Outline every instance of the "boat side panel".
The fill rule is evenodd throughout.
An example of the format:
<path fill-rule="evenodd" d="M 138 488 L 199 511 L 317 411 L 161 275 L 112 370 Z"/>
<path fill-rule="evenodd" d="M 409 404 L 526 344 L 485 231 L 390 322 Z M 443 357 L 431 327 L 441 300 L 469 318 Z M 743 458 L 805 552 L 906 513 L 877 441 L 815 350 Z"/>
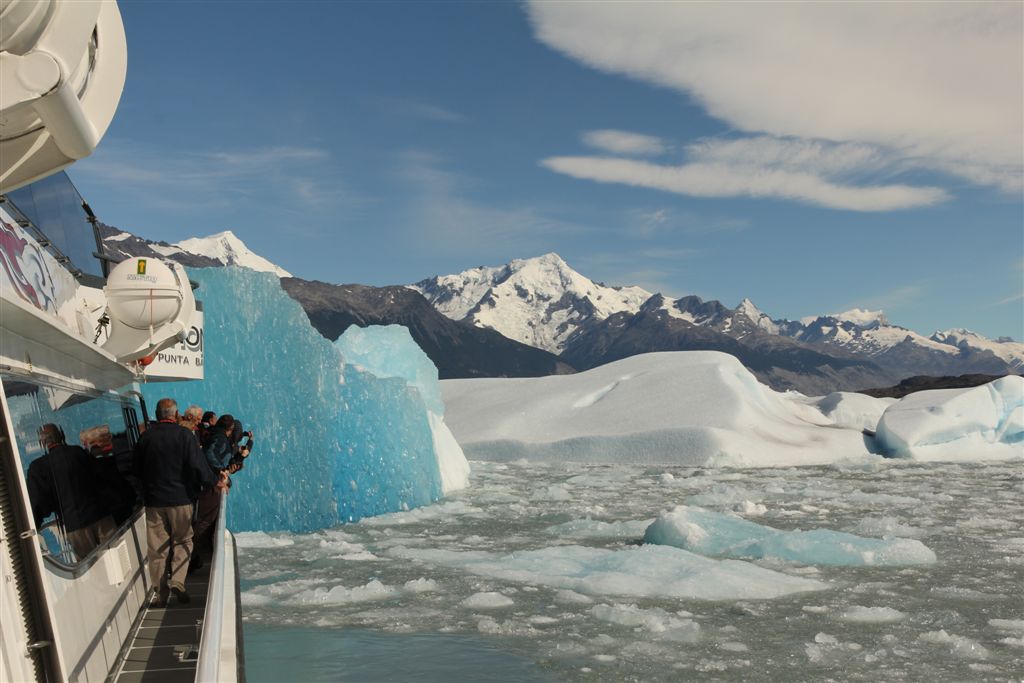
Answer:
<path fill-rule="evenodd" d="M 101 551 L 95 561 L 77 576 L 51 563 L 47 564 L 46 585 L 49 605 L 55 621 L 55 634 L 60 645 L 68 681 L 94 682 L 105 680 L 115 664 L 124 642 L 130 634 L 133 621 L 144 603 L 148 581 L 145 570 L 146 542 L 145 515 L 137 515 L 131 524 L 122 527 L 122 533 Z"/>

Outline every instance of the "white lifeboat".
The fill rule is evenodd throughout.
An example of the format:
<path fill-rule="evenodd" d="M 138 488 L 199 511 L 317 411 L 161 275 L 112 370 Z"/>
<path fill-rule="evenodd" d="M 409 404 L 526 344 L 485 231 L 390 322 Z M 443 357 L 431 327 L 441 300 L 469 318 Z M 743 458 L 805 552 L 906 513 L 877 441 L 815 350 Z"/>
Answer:
<path fill-rule="evenodd" d="M 152 258 L 133 257 L 117 265 L 109 274 L 104 292 L 107 299 L 107 314 L 110 320 L 109 338 L 102 346 L 122 363 L 151 359 L 157 352 L 184 340 L 188 333 L 196 310 L 195 301 L 189 281 L 183 267 L 179 264 Z"/>

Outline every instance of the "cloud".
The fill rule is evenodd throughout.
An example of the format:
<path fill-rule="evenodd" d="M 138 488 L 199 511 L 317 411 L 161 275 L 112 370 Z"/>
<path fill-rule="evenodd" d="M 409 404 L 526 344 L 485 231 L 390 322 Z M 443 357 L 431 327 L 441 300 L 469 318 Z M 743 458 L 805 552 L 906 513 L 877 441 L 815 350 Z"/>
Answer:
<path fill-rule="evenodd" d="M 1008 304 L 1017 302 L 1024 301 L 1024 292 L 1018 292 L 1000 300 L 993 303 L 991 306 L 1000 306 Z"/>
<path fill-rule="evenodd" d="M 631 209 L 626 211 L 624 217 L 624 225 L 627 233 L 638 239 L 650 239 L 659 235 L 673 233 L 702 234 L 722 232 L 734 232 L 744 230 L 750 227 L 750 222 L 744 219 L 705 215 L 688 211 L 682 212 L 664 207 L 659 208 Z"/>
<path fill-rule="evenodd" d="M 372 96 L 369 100 L 388 113 L 442 123 L 460 123 L 466 121 L 466 117 L 460 113 L 436 104 L 413 98 L 389 96 Z"/>
<path fill-rule="evenodd" d="M 280 204 L 284 208 L 311 209 L 341 201 L 358 202 L 332 167 L 330 154 L 318 147 L 274 146 L 208 151 L 165 148 L 122 140 L 106 140 L 104 146 L 93 156 L 75 165 L 75 172 L 88 176 L 94 181 L 132 192 L 138 202 L 153 208 L 175 211 L 193 211 L 198 208 L 224 209 L 239 205 L 239 201 Z"/>
<path fill-rule="evenodd" d="M 665 152 L 667 148 L 663 141 L 657 137 L 617 130 L 596 130 L 585 132 L 582 136 L 582 140 L 587 145 L 606 152 L 627 155 L 652 156 L 659 155 Z"/>
<path fill-rule="evenodd" d="M 812 141 L 824 141 L 861 145 L 870 165 L 876 148 L 909 168 L 937 171 L 1016 194 L 1024 187 L 1024 62 L 1021 58 L 1024 8 L 1020 3 L 684 3 L 560 3 L 531 0 L 527 7 L 537 38 L 546 44 L 591 67 L 687 93 L 714 116 L 743 134 Z M 783 178 L 777 169 L 765 184 L 751 177 L 739 183 L 745 193 L 763 193 L 766 187 L 803 186 L 796 192 L 773 192 L 828 205 L 863 205 L 874 196 L 893 207 L 915 206 L 937 195 L 898 189 L 816 187 L 806 178 Z M 619 183 L 655 175 L 654 184 L 686 189 L 697 182 L 692 177 L 668 179 L 679 172 L 610 163 L 600 159 L 588 162 L 562 160 L 554 164 L 584 177 L 600 175 Z M 836 152 L 857 152 L 856 147 L 840 147 Z M 835 163 L 835 158 L 808 162 Z M 722 178 L 722 167 L 710 168 Z M 822 175 L 821 169 L 801 173 Z"/>
<path fill-rule="evenodd" d="M 907 306 L 921 299 L 926 293 L 925 287 L 920 284 L 912 284 L 899 287 L 889 291 L 862 299 L 855 302 L 850 302 L 838 309 L 844 311 L 858 308 L 870 310 L 891 310 Z"/>
<path fill-rule="evenodd" d="M 699 197 L 732 197 L 739 196 L 792 199 L 825 207 L 861 211 L 885 211 L 931 205 L 945 200 L 948 196 L 942 189 L 931 187 L 913 187 L 901 184 L 858 186 L 833 182 L 822 176 L 786 168 L 722 162 L 696 162 L 675 166 L 611 157 L 550 157 L 540 163 L 551 170 L 577 178 L 607 183 L 618 183 Z"/>

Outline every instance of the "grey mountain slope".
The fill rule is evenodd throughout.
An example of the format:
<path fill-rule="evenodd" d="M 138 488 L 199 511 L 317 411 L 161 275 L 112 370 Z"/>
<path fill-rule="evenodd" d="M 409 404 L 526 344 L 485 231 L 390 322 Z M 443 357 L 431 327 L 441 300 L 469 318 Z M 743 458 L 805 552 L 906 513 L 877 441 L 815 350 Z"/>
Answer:
<path fill-rule="evenodd" d="M 634 314 L 620 313 L 578 331 L 570 338 L 562 357 L 579 370 L 584 370 L 640 353 L 685 350 L 719 350 L 734 355 L 763 382 L 778 390 L 794 389 L 809 395 L 826 394 L 840 387 L 850 389 L 884 385 L 893 381 L 890 374 L 869 361 L 832 355 L 793 340 L 760 332 L 752 332 L 739 340 L 709 326 L 698 325 L 670 316 L 665 310 L 656 310 L 653 306 Z"/>
<path fill-rule="evenodd" d="M 336 339 L 352 323 L 360 326 L 398 324 L 406 326 L 413 338 L 436 365 L 442 379 L 476 377 L 532 377 L 575 372 L 573 368 L 553 354 L 506 338 L 494 330 L 475 327 L 451 320 L 434 309 L 422 295 L 403 286 L 373 287 L 355 284 L 337 285 L 294 278 L 283 278 L 281 282 L 284 290 L 302 306 L 314 327 L 328 339 Z"/>

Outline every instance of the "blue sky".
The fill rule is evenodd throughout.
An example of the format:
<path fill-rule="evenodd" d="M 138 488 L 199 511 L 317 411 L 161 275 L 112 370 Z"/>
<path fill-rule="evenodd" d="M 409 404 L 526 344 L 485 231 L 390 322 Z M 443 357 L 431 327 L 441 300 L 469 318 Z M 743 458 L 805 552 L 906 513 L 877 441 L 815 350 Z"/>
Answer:
<path fill-rule="evenodd" d="M 129 49 L 128 78 L 120 108 L 98 151 L 68 172 L 103 220 L 151 239 L 178 240 L 231 229 L 254 250 L 301 277 L 341 283 L 395 284 L 556 251 L 581 273 L 609 284 L 635 284 L 674 296 L 695 294 L 734 306 L 746 295 L 771 316 L 794 318 L 860 307 L 885 310 L 891 321 L 925 333 L 962 325 L 991 337 L 1024 337 L 1024 203 L 1022 199 L 1022 9 L 1020 4 L 831 4 L 581 3 L 121 2 Z"/>

